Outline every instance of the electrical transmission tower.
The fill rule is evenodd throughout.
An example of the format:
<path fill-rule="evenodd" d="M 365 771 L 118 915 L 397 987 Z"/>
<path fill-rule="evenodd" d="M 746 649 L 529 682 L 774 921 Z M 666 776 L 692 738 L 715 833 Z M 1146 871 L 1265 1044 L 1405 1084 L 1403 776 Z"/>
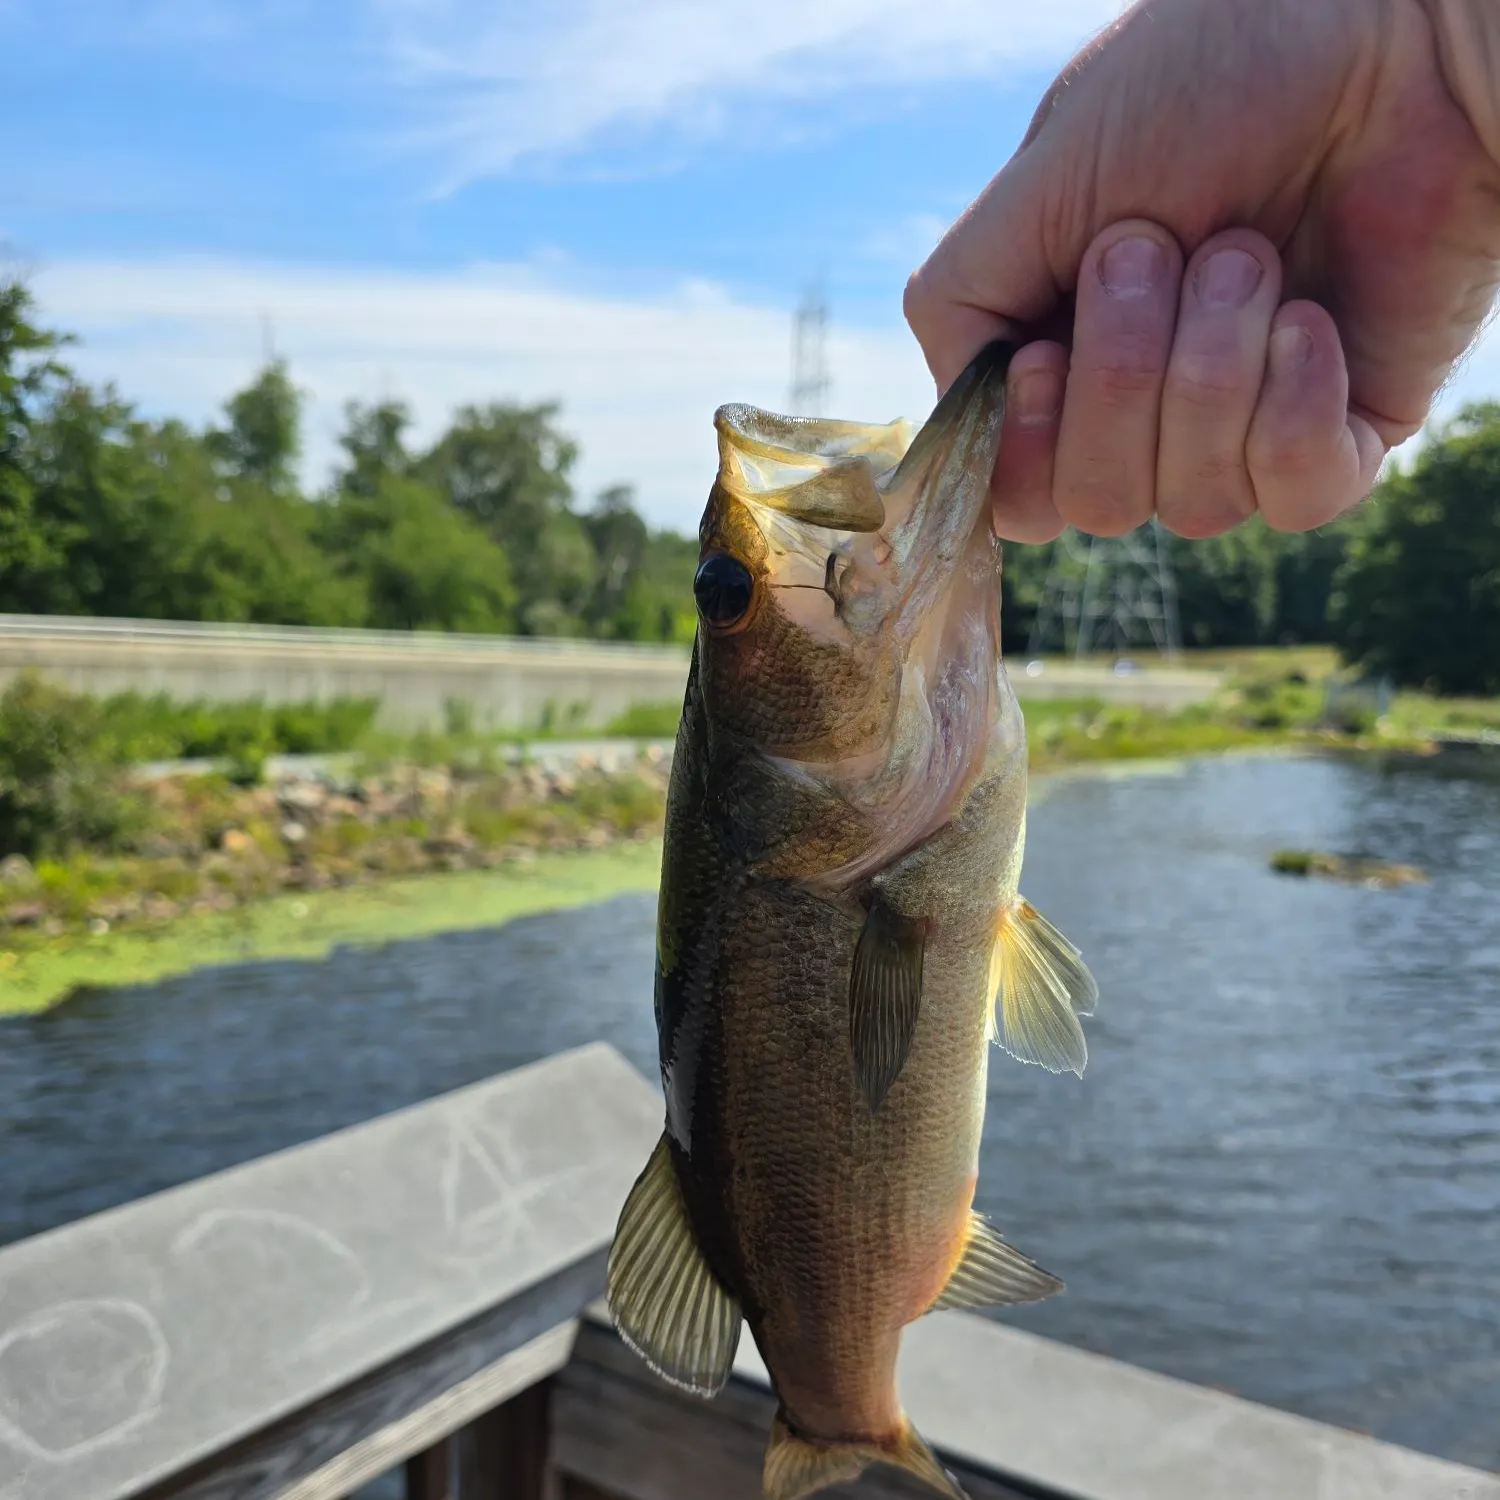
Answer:
<path fill-rule="evenodd" d="M 1175 585 L 1164 532 L 1155 518 L 1148 525 L 1117 538 L 1081 537 L 1069 529 L 1053 544 L 1046 583 L 1027 650 L 1033 658 L 1055 643 L 1066 653 L 1080 658 L 1106 650 L 1119 658 L 1138 644 L 1174 658 L 1182 648 Z"/>
<path fill-rule="evenodd" d="M 791 414 L 812 417 L 821 416 L 831 383 L 826 364 L 827 305 L 819 286 L 815 284 L 808 290 L 794 316 L 792 338 L 792 375 L 788 410 Z"/>

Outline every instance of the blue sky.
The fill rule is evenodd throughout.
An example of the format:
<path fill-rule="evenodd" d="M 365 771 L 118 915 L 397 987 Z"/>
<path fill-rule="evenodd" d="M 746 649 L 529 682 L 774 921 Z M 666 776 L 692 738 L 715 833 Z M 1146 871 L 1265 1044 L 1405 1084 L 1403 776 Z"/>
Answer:
<path fill-rule="evenodd" d="M 254 371 L 269 336 L 309 396 L 305 466 L 312 483 L 326 476 L 345 399 L 404 396 L 426 436 L 463 400 L 557 398 L 582 447 L 580 491 L 625 479 L 655 522 L 692 527 L 713 470 L 712 409 L 727 399 L 785 405 L 791 310 L 811 277 L 822 277 L 832 312 L 830 411 L 869 420 L 924 413 L 932 389 L 899 313 L 904 277 L 1016 145 L 1039 95 L 1071 50 L 1119 10 L 1116 0 L 770 0 L 751 8 L 673 0 L 1 0 L 0 238 L 31 275 L 47 316 L 84 339 L 73 360 L 90 378 L 114 380 L 146 410 L 203 420 Z"/>

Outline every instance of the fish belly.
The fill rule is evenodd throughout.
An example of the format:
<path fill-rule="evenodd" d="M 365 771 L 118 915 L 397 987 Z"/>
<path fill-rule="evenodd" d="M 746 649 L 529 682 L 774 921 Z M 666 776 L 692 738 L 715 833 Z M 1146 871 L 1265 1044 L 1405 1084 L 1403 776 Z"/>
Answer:
<path fill-rule="evenodd" d="M 973 934 L 951 929 L 929 943 L 917 1030 L 902 1075 L 874 1113 L 855 1080 L 849 1041 L 849 977 L 860 921 L 786 883 L 749 885 L 725 934 L 718 1001 L 722 1055 L 713 1061 L 719 1095 L 712 1103 L 700 1092 L 694 1158 L 718 1164 L 697 1192 L 686 1182 L 691 1214 L 707 1218 L 699 1237 L 740 1301 L 794 1429 L 820 1439 L 890 1436 L 900 1425 L 894 1373 L 901 1328 L 930 1309 L 957 1261 L 974 1192 L 985 1088 L 988 950 Z M 710 1149 L 702 1134 L 709 1129 L 722 1138 Z"/>

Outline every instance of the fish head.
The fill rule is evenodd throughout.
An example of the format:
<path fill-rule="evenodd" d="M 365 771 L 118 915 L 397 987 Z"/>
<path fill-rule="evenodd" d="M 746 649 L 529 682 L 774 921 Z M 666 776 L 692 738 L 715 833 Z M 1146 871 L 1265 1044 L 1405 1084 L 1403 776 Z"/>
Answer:
<path fill-rule="evenodd" d="M 721 463 L 700 528 L 701 554 L 693 588 L 699 613 L 698 674 L 710 731 L 719 745 L 749 750 L 790 774 L 811 778 L 909 833 L 954 798 L 984 755 L 998 692 L 1000 554 L 989 524 L 989 482 L 998 446 L 1010 346 L 995 344 L 976 357 L 918 432 L 907 422 L 873 425 L 778 416 L 745 405 L 725 406 L 715 416 Z"/>
<path fill-rule="evenodd" d="M 853 620 L 845 615 L 848 601 L 887 588 L 880 535 L 885 513 L 877 478 L 897 466 L 911 439 L 908 423 L 880 427 L 780 417 L 748 406 L 728 406 L 716 413 L 721 465 L 700 527 L 701 558 L 693 585 L 699 618 L 699 669 L 709 720 L 717 737 L 774 756 L 816 762 L 837 761 L 877 741 L 888 730 L 895 706 L 900 667 L 872 609 Z"/>

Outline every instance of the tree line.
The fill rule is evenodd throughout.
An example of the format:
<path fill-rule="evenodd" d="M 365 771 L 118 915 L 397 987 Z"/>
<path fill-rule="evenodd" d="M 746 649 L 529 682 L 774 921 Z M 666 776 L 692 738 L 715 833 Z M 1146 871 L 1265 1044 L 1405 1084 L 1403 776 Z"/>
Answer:
<path fill-rule="evenodd" d="M 346 407 L 339 468 L 321 493 L 305 494 L 297 479 L 302 399 L 284 362 L 271 360 L 207 428 L 144 417 L 112 388 L 89 387 L 64 362 L 68 338 L 41 326 L 24 282 L 0 281 L 0 608 L 12 612 L 580 636 L 637 641 L 690 641 L 696 540 L 645 525 L 628 484 L 612 486 L 582 505 L 570 479 L 578 449 L 560 426 L 557 405 L 492 402 L 461 407 L 435 444 L 413 448 L 409 408 L 395 400 Z M 1353 516 L 1308 535 L 1280 535 L 1256 520 L 1207 542 L 1168 538 L 1186 644 L 1202 648 L 1331 642 L 1351 661 L 1400 681 L 1451 692 L 1500 693 L 1500 404 L 1472 406 Z M 1044 589 L 1049 549 L 1007 547 L 1003 617 L 1007 651 L 1025 650 Z"/>
<path fill-rule="evenodd" d="M 198 431 L 178 420 L 149 421 L 112 388 L 95 389 L 80 380 L 63 359 L 68 339 L 41 327 L 24 283 L 0 283 L 0 607 L 10 612 L 578 636 L 645 641 L 687 641 L 694 627 L 691 590 L 697 543 L 645 525 L 628 485 L 613 486 L 580 507 L 570 479 L 578 448 L 558 427 L 556 406 L 494 403 L 463 406 L 431 447 L 412 448 L 409 409 L 397 400 L 346 407 L 339 468 L 324 492 L 305 495 L 297 482 L 303 400 L 284 362 L 274 360 L 225 404 L 222 421 Z"/>
<path fill-rule="evenodd" d="M 1346 662 L 1399 684 L 1449 694 L 1500 695 L 1500 402 L 1470 405 L 1426 443 L 1410 466 L 1388 473 L 1365 504 L 1334 524 L 1299 536 L 1275 532 L 1256 518 L 1214 539 L 1193 541 L 1167 536 L 1185 645 L 1201 647 L 1335 644 Z M 1008 548 L 1004 621 L 1009 650 L 1024 649 L 1043 594 L 1050 556 L 1044 549 Z"/>

